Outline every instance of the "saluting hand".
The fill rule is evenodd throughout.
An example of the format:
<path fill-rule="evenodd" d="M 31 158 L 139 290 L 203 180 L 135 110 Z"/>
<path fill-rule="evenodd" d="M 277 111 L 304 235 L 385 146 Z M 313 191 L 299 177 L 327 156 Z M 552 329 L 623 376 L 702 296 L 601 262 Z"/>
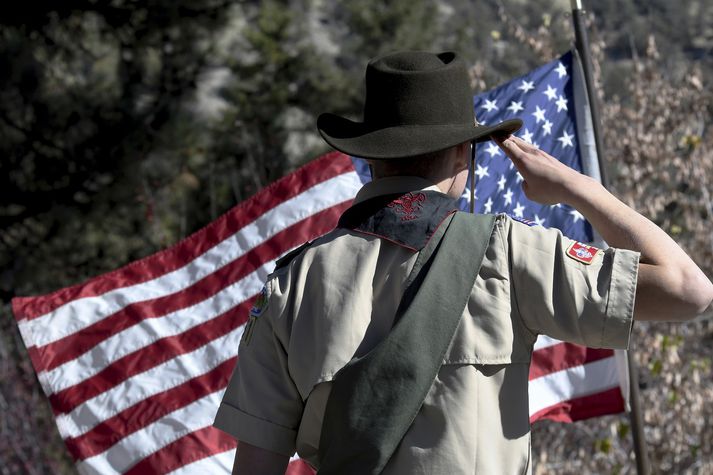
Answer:
<path fill-rule="evenodd" d="M 528 199 L 547 205 L 559 203 L 569 203 L 574 187 L 578 187 L 577 182 L 588 178 L 562 163 L 550 155 L 531 144 L 513 135 L 503 137 L 492 137 L 511 160 L 524 179 L 522 185 L 523 191 Z"/>
<path fill-rule="evenodd" d="M 667 321 L 691 319 L 704 312 L 713 300 L 713 284 L 696 264 L 668 235 L 652 222 L 624 204 L 605 189 L 599 182 L 568 167 L 551 156 L 519 138 L 512 135 L 494 139 L 512 161 L 524 179 L 523 190 L 529 199 L 545 204 L 566 203 L 579 211 L 610 246 L 641 252 L 637 277 L 634 318 L 638 320 L 656 320 Z"/>

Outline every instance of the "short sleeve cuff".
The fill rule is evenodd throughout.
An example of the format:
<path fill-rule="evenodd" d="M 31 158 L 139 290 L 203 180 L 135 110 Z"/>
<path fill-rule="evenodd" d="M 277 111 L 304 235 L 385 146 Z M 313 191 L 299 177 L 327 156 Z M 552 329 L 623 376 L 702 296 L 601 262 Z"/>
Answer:
<path fill-rule="evenodd" d="M 606 312 L 606 318 L 602 334 L 601 346 L 606 348 L 627 349 L 633 321 L 634 307 L 640 253 L 624 249 L 614 249 L 609 295 Z"/>
<path fill-rule="evenodd" d="M 267 421 L 248 414 L 228 404 L 223 401 L 218 409 L 213 426 L 229 434 L 239 440 L 263 449 L 291 457 L 295 452 L 297 431 Z"/>

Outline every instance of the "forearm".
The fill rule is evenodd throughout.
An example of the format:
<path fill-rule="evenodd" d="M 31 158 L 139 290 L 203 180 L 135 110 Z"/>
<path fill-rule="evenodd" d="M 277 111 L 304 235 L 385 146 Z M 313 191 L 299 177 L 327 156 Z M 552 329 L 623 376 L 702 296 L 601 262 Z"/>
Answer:
<path fill-rule="evenodd" d="M 641 253 L 639 276 L 637 287 L 635 314 L 636 319 L 665 320 L 678 320 L 692 318 L 705 310 L 710 304 L 713 293 L 713 285 L 677 243 L 655 224 L 620 201 L 596 181 L 583 175 L 577 175 L 567 187 L 569 191 L 566 201 L 585 217 L 610 246 L 638 251 Z"/>
<path fill-rule="evenodd" d="M 653 223 L 621 202 L 596 181 L 569 168 L 547 153 L 515 136 L 495 138 L 523 177 L 523 190 L 528 198 L 544 204 L 566 203 L 578 210 L 611 246 L 641 252 L 641 257 L 637 282 L 634 315 L 635 319 L 652 320 L 683 320 L 690 319 L 703 312 L 713 300 L 713 285 L 699 268 L 671 238 Z"/>
<path fill-rule="evenodd" d="M 566 203 L 579 211 L 592 225 L 610 246 L 638 251 L 642 254 L 640 262 L 655 265 L 663 265 L 668 262 L 684 259 L 689 259 L 685 253 L 665 232 L 652 222 L 624 204 L 604 188 L 600 183 L 589 177 L 582 175 L 577 175 L 575 180 L 568 186 L 570 193 Z"/>

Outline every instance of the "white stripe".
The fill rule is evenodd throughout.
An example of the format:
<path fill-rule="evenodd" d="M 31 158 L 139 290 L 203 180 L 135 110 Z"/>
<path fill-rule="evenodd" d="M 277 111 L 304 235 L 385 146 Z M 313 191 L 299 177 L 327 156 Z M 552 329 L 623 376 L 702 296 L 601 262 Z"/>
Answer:
<path fill-rule="evenodd" d="M 166 475 L 203 475 L 204 473 L 217 474 L 230 474 L 233 469 L 233 464 L 235 461 L 235 449 L 215 454 L 210 456 L 185 465 L 170 472 Z M 300 459 L 299 455 L 295 454 L 290 459 L 290 463 L 294 462 Z"/>
<path fill-rule="evenodd" d="M 73 334 L 113 314 L 131 304 L 172 294 L 186 288 L 229 263 L 273 236 L 277 233 L 311 215 L 353 198 L 361 185 L 358 175 L 352 171 L 335 177 L 314 186 L 275 207 L 183 267 L 150 281 L 110 291 L 102 295 L 82 298 L 69 302 L 53 311 L 34 319 L 18 322 L 26 346 L 43 346 Z"/>
<path fill-rule="evenodd" d="M 103 421 L 147 398 L 175 387 L 193 378 L 206 373 L 225 361 L 237 355 L 239 342 L 242 335 L 244 325 L 229 333 L 191 352 L 176 357 L 146 371 L 133 376 L 114 387 L 81 404 L 68 414 L 61 414 L 56 417 L 59 432 L 63 438 L 76 437 L 85 433 Z"/>
<path fill-rule="evenodd" d="M 580 397 L 607 390 L 618 386 L 618 379 L 616 371 L 614 355 L 611 357 L 549 374 L 529 381 L 529 414 L 532 415 L 546 408 L 574 398 Z"/>
<path fill-rule="evenodd" d="M 138 431 L 122 439 L 107 450 L 78 463 L 77 468 L 81 474 L 115 474 L 124 472 L 143 459 L 183 436 L 187 434 L 211 425 L 213 421 L 213 417 L 221 399 L 223 391 L 217 391 L 169 414 Z"/>
<path fill-rule="evenodd" d="M 192 475 L 215 474 L 231 474 L 235 458 L 236 450 L 232 449 L 227 451 L 212 455 L 169 472 L 167 475 Z M 290 459 L 289 463 L 299 460 L 299 456 L 295 454 Z"/>
<path fill-rule="evenodd" d="M 542 349 L 559 344 L 564 342 L 545 335 L 539 335 L 533 347 L 533 351 Z"/>
<path fill-rule="evenodd" d="M 148 346 L 162 338 L 180 334 L 202 323 L 210 321 L 238 305 L 250 297 L 259 293 L 268 274 L 274 268 L 274 262 L 270 261 L 245 277 L 198 304 L 182 309 L 159 318 L 148 318 L 108 338 L 80 356 L 65 363 L 50 371 L 42 371 L 37 375 L 45 388 L 45 384 L 51 394 L 74 386 L 95 375 L 112 363 L 125 356 Z"/>
<path fill-rule="evenodd" d="M 234 449 L 213 455 L 183 466 L 168 473 L 168 475 L 189 475 L 220 474 L 230 474 L 234 463 L 236 450 Z"/>

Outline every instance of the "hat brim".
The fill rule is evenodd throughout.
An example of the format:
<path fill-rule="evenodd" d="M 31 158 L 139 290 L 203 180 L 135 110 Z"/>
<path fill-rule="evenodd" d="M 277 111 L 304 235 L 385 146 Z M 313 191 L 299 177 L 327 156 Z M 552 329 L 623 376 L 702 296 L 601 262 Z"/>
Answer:
<path fill-rule="evenodd" d="M 326 113 L 318 117 L 317 126 L 321 135 L 328 144 L 341 152 L 357 157 L 383 160 L 401 158 L 435 152 L 469 141 L 483 142 L 489 140 L 492 135 L 505 135 L 514 133 L 522 127 L 521 119 L 511 119 L 492 125 L 417 125 L 399 126 L 375 129 L 362 122 L 356 122 L 334 114 Z"/>

